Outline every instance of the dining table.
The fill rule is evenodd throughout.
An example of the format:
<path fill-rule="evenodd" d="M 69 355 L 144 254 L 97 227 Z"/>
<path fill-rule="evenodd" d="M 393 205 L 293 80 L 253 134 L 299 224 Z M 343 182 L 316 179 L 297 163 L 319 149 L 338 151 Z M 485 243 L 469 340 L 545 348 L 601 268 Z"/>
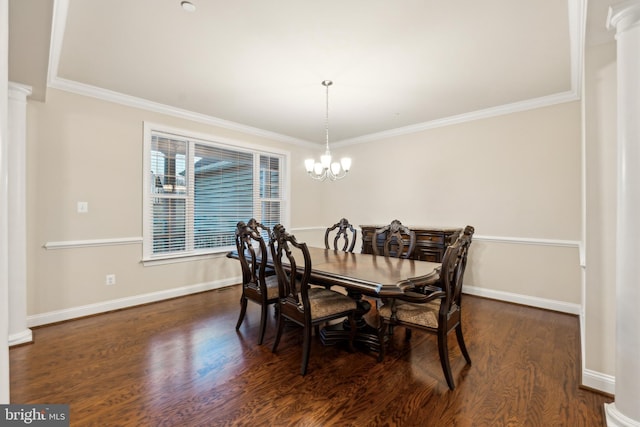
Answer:
<path fill-rule="evenodd" d="M 310 280 L 311 284 L 327 287 L 340 286 L 357 302 L 356 323 L 358 329 L 355 339 L 355 344 L 359 344 L 373 351 L 379 351 L 380 345 L 376 326 L 369 325 L 364 317 L 371 309 L 371 303 L 362 297 L 383 298 L 402 297 L 406 291 L 428 284 L 438 275 L 441 264 L 435 262 L 389 257 L 378 255 L 347 252 L 309 246 L 312 267 Z M 324 345 L 331 345 L 348 340 L 348 321 L 324 327 L 319 335 Z M 238 259 L 237 251 L 232 251 L 226 255 L 230 258 Z M 273 266 L 270 259 L 267 264 Z"/>

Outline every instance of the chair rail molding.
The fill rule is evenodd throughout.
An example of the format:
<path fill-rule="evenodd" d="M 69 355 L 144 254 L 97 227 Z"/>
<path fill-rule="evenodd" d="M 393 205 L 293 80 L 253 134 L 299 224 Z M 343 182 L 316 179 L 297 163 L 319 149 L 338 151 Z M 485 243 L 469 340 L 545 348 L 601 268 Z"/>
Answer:
<path fill-rule="evenodd" d="M 109 246 L 121 245 L 140 244 L 144 241 L 142 237 L 121 237 L 119 238 L 93 239 L 89 240 L 60 241 L 46 242 L 42 247 L 49 250 L 79 248 L 86 247 Z"/>
<path fill-rule="evenodd" d="M 525 237 L 507 236 L 474 235 L 473 240 L 500 243 L 507 243 L 529 245 L 551 246 L 572 247 L 580 248 L 582 244 L 579 240 L 557 239 L 549 239 Z M 291 227 L 292 232 L 305 232 L 320 231 L 325 232 L 327 226 L 303 226 L 301 227 Z M 361 231 L 360 227 L 354 226 L 359 231 Z M 437 228 L 439 226 L 433 226 Z"/>

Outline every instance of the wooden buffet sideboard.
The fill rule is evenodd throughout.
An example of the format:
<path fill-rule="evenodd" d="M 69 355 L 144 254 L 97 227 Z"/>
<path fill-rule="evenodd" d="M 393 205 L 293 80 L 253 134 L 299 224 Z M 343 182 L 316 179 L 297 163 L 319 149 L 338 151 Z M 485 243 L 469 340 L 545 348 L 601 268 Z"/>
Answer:
<path fill-rule="evenodd" d="M 416 233 L 416 246 L 414 252 L 410 258 L 413 259 L 434 262 L 441 262 L 446 248 L 456 240 L 462 231 L 462 228 L 441 228 L 419 227 L 408 227 Z M 384 225 L 360 225 L 362 233 L 362 248 L 361 252 L 364 254 L 372 254 L 372 241 L 376 229 L 384 227 Z M 378 247 L 380 253 L 384 252 L 382 246 L 385 236 L 381 235 L 378 240 Z M 408 236 L 403 236 L 403 240 L 408 244 Z"/>

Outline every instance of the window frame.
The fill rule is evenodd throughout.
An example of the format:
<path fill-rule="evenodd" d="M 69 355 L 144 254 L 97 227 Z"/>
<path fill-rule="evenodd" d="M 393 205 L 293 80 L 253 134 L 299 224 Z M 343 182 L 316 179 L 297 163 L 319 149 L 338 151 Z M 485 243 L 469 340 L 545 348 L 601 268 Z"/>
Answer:
<path fill-rule="evenodd" d="M 143 124 L 143 138 L 142 199 L 143 203 L 142 210 L 143 240 L 142 262 L 146 264 L 177 262 L 186 261 L 202 257 L 221 256 L 236 248 L 233 246 L 228 246 L 204 249 L 196 249 L 192 247 L 181 253 L 171 252 L 153 253 L 153 206 L 151 194 L 151 181 L 148 174 L 151 169 L 151 156 L 152 139 L 154 135 L 163 135 L 169 137 L 174 137 L 178 140 L 186 140 L 194 144 L 202 144 L 222 149 L 254 154 L 254 186 L 257 185 L 258 191 L 254 190 L 254 194 L 260 195 L 260 155 L 275 157 L 281 158 L 280 173 L 280 205 L 280 222 L 287 225 L 290 215 L 290 166 L 290 152 L 269 146 L 254 144 L 210 134 L 206 134 L 146 121 Z M 253 200 L 254 211 L 259 208 L 262 201 L 275 200 L 271 198 L 263 198 L 259 197 Z M 193 202 L 193 182 L 189 182 L 191 188 L 185 196 Z M 193 230 L 186 232 L 185 239 L 192 242 Z M 238 218 L 247 222 L 249 218 Z M 193 181 L 191 172 L 188 180 Z"/>

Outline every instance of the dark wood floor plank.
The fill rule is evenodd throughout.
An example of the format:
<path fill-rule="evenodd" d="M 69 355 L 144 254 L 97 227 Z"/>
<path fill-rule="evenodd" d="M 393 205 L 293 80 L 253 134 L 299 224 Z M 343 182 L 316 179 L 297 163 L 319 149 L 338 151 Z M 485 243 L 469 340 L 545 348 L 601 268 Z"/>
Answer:
<path fill-rule="evenodd" d="M 271 352 L 275 327 L 274 315 L 270 315 L 264 345 L 256 346 L 259 323 L 259 307 L 251 303 L 240 331 L 234 330 L 239 308 L 240 291 L 238 286 L 34 329 L 35 343 L 10 349 L 12 403 L 69 403 L 73 426 L 404 426 L 604 426 L 603 403 L 613 401 L 610 397 L 579 388 L 580 370 L 578 319 L 574 316 L 468 296 L 464 297 L 463 328 L 473 364 L 467 365 L 452 334 L 449 339 L 449 349 L 456 390 L 449 391 L 441 369 L 435 337 L 415 330 L 410 341 L 405 340 L 404 328 L 396 328 L 383 363 L 376 363 L 376 355 L 359 351 L 351 354 L 342 346 L 325 347 L 315 338 L 312 345 L 308 375 L 300 377 L 301 341 L 298 329 L 287 326 L 276 355 Z M 375 323 L 374 311 L 366 317 Z"/>

